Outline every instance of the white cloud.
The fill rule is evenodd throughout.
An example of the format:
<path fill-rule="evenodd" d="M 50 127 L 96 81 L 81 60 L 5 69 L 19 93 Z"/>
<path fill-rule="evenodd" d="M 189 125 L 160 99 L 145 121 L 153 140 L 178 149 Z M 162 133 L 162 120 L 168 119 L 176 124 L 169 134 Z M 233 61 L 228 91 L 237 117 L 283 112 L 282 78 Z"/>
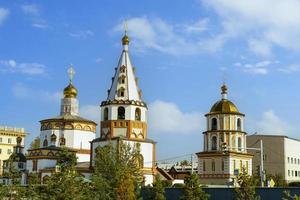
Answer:
<path fill-rule="evenodd" d="M 46 20 L 41 17 L 41 12 L 39 6 L 38 6 L 34 4 L 30 4 L 26 5 L 22 5 L 21 8 L 24 14 L 28 15 L 31 19 L 32 23 L 31 26 L 35 28 L 44 29 L 49 28 L 49 26 Z"/>
<path fill-rule="evenodd" d="M 277 116 L 273 110 L 268 110 L 263 113 L 262 116 L 261 120 L 258 122 L 257 123 L 257 130 L 259 133 L 268 134 L 286 134 L 292 130 L 293 130 L 293 127 L 289 124 L 283 120 L 278 116 Z"/>
<path fill-rule="evenodd" d="M 80 114 L 81 116 L 86 118 L 92 120 L 98 124 L 99 124 L 99 123 L 101 119 L 101 115 L 100 106 L 98 105 L 85 105 L 80 107 Z"/>
<path fill-rule="evenodd" d="M 178 24 L 172 24 L 165 21 L 159 18 L 151 18 L 144 16 L 146 17 L 137 17 L 131 18 L 127 20 L 129 31 L 130 38 L 134 41 L 133 45 L 140 51 L 144 51 L 149 49 L 153 49 L 157 51 L 169 54 L 177 55 L 188 54 L 195 54 L 200 52 L 198 51 L 205 51 L 208 47 L 206 46 L 210 45 L 205 43 L 195 35 L 200 34 L 204 31 L 208 29 L 208 24 L 209 20 L 205 18 L 192 23 Z M 113 31 L 122 32 L 124 31 L 122 22 L 114 27 Z M 193 37 L 189 36 L 194 33 Z"/>
<path fill-rule="evenodd" d="M 42 75 L 46 74 L 46 66 L 42 64 L 36 63 L 18 63 L 14 60 L 13 59 L 9 60 L 0 60 L 0 69 L 2 72 L 19 73 L 25 74 L 28 75 Z"/>
<path fill-rule="evenodd" d="M 80 31 L 68 33 L 70 34 L 68 35 L 74 38 L 81 39 L 86 39 L 92 36 L 94 36 L 94 32 L 90 30 L 82 30 Z"/>
<path fill-rule="evenodd" d="M 44 90 L 34 89 L 27 86 L 21 83 L 17 83 L 19 84 L 15 84 L 12 88 L 12 92 L 15 97 L 21 99 L 38 100 L 48 102 L 59 102 L 62 97 L 62 92 L 57 92 L 59 91 L 53 92 L 46 91 Z"/>
<path fill-rule="evenodd" d="M 5 20 L 8 16 L 10 12 L 9 11 L 9 10 L 4 8 L 0 8 L 0 25 L 2 25 Z"/>
<path fill-rule="evenodd" d="M 240 63 L 235 63 L 234 65 L 240 69 L 242 71 L 246 73 L 262 75 L 264 75 L 268 74 L 271 66 L 272 65 L 277 63 L 277 61 L 272 61 L 266 60 L 264 61 L 259 62 L 252 64 L 248 63 L 244 64 Z"/>
<path fill-rule="evenodd" d="M 22 5 L 21 8 L 22 10 L 25 14 L 34 15 L 38 16 L 40 13 L 40 11 L 37 5 L 33 4 L 29 4 L 27 5 Z"/>
<path fill-rule="evenodd" d="M 151 132 L 166 133 L 188 133 L 197 132 L 201 133 L 202 128 L 203 130 L 204 119 L 202 114 L 195 112 L 185 113 L 180 110 L 177 105 L 171 102 L 158 101 L 153 102 L 149 106 L 149 128 Z"/>
<path fill-rule="evenodd" d="M 300 49 L 300 1 L 296 0 L 250 0 L 203 0 L 204 5 L 214 9 L 220 17 L 222 21 L 223 31 L 220 35 L 226 34 L 230 36 L 227 39 L 238 37 L 242 37 L 248 42 L 250 50 L 251 50 L 264 56 L 269 55 L 271 51 L 271 47 L 276 46 L 282 47 L 287 49 L 298 50 Z M 253 40 L 253 38 L 260 38 L 260 40 Z"/>
<path fill-rule="evenodd" d="M 300 72 L 300 64 L 293 64 L 291 65 L 286 66 L 288 67 L 279 68 L 278 71 L 286 73 L 290 74 L 288 73 Z"/>

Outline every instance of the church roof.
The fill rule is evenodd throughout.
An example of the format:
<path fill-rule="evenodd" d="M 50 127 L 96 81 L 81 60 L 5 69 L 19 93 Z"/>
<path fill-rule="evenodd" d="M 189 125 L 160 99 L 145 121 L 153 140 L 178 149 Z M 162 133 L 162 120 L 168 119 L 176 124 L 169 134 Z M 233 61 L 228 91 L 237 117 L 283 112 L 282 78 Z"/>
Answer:
<path fill-rule="evenodd" d="M 68 121 L 85 122 L 92 123 L 96 125 L 97 125 L 94 121 L 86 119 L 82 117 L 74 115 L 67 114 L 65 115 L 60 115 L 56 117 L 43 120 L 39 121 L 41 122 L 48 121 Z"/>
<path fill-rule="evenodd" d="M 141 101 L 141 93 L 138 87 L 136 75 L 135 77 L 135 69 L 132 65 L 129 55 L 128 51 L 129 39 L 129 38 L 126 33 L 125 35 L 122 39 L 123 50 L 119 60 L 118 65 L 116 69 L 114 77 L 112 79 L 112 84 L 109 90 L 108 91 L 108 95 L 107 100 L 128 100 Z"/>
<path fill-rule="evenodd" d="M 230 114 L 245 115 L 241 113 L 240 113 L 238 109 L 235 105 L 234 103 L 227 99 L 227 90 L 228 90 L 226 85 L 224 83 L 223 86 L 221 88 L 222 99 L 216 102 L 212 107 L 209 113 L 205 115 L 222 114 Z"/>

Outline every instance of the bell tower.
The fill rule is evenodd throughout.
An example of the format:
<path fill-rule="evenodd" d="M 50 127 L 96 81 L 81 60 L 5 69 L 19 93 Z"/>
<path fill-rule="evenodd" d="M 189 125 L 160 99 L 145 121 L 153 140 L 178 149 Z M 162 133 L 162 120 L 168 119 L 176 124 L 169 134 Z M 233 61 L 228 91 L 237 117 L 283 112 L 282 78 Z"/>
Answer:
<path fill-rule="evenodd" d="M 224 83 L 221 88 L 221 100 L 217 101 L 212 107 L 209 113 L 205 115 L 207 123 L 207 128 L 205 132 L 203 132 L 203 151 L 198 153 L 197 154 L 199 162 L 198 170 L 201 180 L 205 184 L 217 185 L 232 184 L 236 178 L 236 174 L 240 173 L 244 169 L 250 176 L 252 172 L 252 155 L 247 153 L 246 144 L 246 133 L 244 130 L 244 119 L 245 115 L 238 110 L 234 103 L 227 99 L 228 88 Z"/>
<path fill-rule="evenodd" d="M 138 79 L 135 72 L 136 71 L 131 62 L 129 55 L 129 46 L 130 40 L 126 29 L 122 41 L 122 52 L 113 76 L 111 85 L 107 93 L 107 99 L 101 102 L 101 122 L 100 137 L 96 139 L 92 142 L 92 149 L 106 145 L 108 141 L 124 141 L 134 147 L 139 147 L 141 156 L 144 163 L 141 166 L 144 176 L 144 181 L 145 185 L 152 184 L 155 172 L 155 142 L 149 139 L 148 140 L 147 125 L 147 114 L 148 110 L 147 105 L 142 99 L 142 93 L 138 86 Z M 93 156 L 94 158 L 94 150 L 92 150 Z"/>

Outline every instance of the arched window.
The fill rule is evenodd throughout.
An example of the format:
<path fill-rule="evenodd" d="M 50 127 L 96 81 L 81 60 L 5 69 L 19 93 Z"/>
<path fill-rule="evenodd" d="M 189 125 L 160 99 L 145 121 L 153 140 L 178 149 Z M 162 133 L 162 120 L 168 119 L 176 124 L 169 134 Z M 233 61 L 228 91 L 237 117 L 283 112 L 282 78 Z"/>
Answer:
<path fill-rule="evenodd" d="M 46 147 L 48 146 L 48 142 L 46 138 L 43 142 L 43 146 Z"/>
<path fill-rule="evenodd" d="M 108 120 L 108 108 L 105 108 L 104 111 L 104 120 Z"/>
<path fill-rule="evenodd" d="M 121 106 L 122 107 L 118 107 L 118 119 L 124 120 L 125 118 L 125 108 Z"/>
<path fill-rule="evenodd" d="M 217 130 L 217 119 L 215 118 L 214 117 L 211 121 L 211 130 Z"/>
<path fill-rule="evenodd" d="M 238 139 L 238 151 L 242 151 L 242 140 L 240 136 Z"/>
<path fill-rule="evenodd" d="M 239 117 L 237 120 L 237 130 L 240 131 L 241 131 L 241 119 Z"/>
<path fill-rule="evenodd" d="M 217 137 L 215 136 L 213 136 L 211 140 L 212 140 L 212 148 L 213 152 L 215 150 L 217 150 Z"/>
<path fill-rule="evenodd" d="M 125 95 L 125 89 L 124 88 L 120 88 L 118 91 L 118 96 L 120 97 L 124 97 Z"/>
<path fill-rule="evenodd" d="M 64 146 L 66 142 L 66 139 L 63 137 L 61 137 L 60 140 L 60 146 Z"/>
<path fill-rule="evenodd" d="M 212 160 L 212 170 L 214 173 L 215 169 L 215 162 L 216 161 Z"/>
<path fill-rule="evenodd" d="M 136 108 L 135 113 L 135 120 L 140 121 L 141 119 L 141 109 L 140 108 Z"/>
<path fill-rule="evenodd" d="M 119 83 L 121 84 L 125 84 L 125 80 L 126 76 L 122 75 L 124 76 L 119 77 Z"/>

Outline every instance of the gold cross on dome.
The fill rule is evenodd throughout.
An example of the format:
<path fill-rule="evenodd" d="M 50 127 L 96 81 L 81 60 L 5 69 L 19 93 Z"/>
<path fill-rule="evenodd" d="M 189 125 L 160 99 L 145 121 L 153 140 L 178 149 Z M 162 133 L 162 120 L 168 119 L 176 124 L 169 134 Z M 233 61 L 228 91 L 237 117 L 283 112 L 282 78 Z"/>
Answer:
<path fill-rule="evenodd" d="M 74 75 L 75 75 L 75 71 L 72 65 L 71 65 L 69 69 L 68 68 L 68 72 L 70 83 L 72 83 Z"/>
<path fill-rule="evenodd" d="M 125 20 L 124 25 L 125 36 L 126 34 L 127 36 L 128 29 L 128 25 L 127 20 Z"/>

